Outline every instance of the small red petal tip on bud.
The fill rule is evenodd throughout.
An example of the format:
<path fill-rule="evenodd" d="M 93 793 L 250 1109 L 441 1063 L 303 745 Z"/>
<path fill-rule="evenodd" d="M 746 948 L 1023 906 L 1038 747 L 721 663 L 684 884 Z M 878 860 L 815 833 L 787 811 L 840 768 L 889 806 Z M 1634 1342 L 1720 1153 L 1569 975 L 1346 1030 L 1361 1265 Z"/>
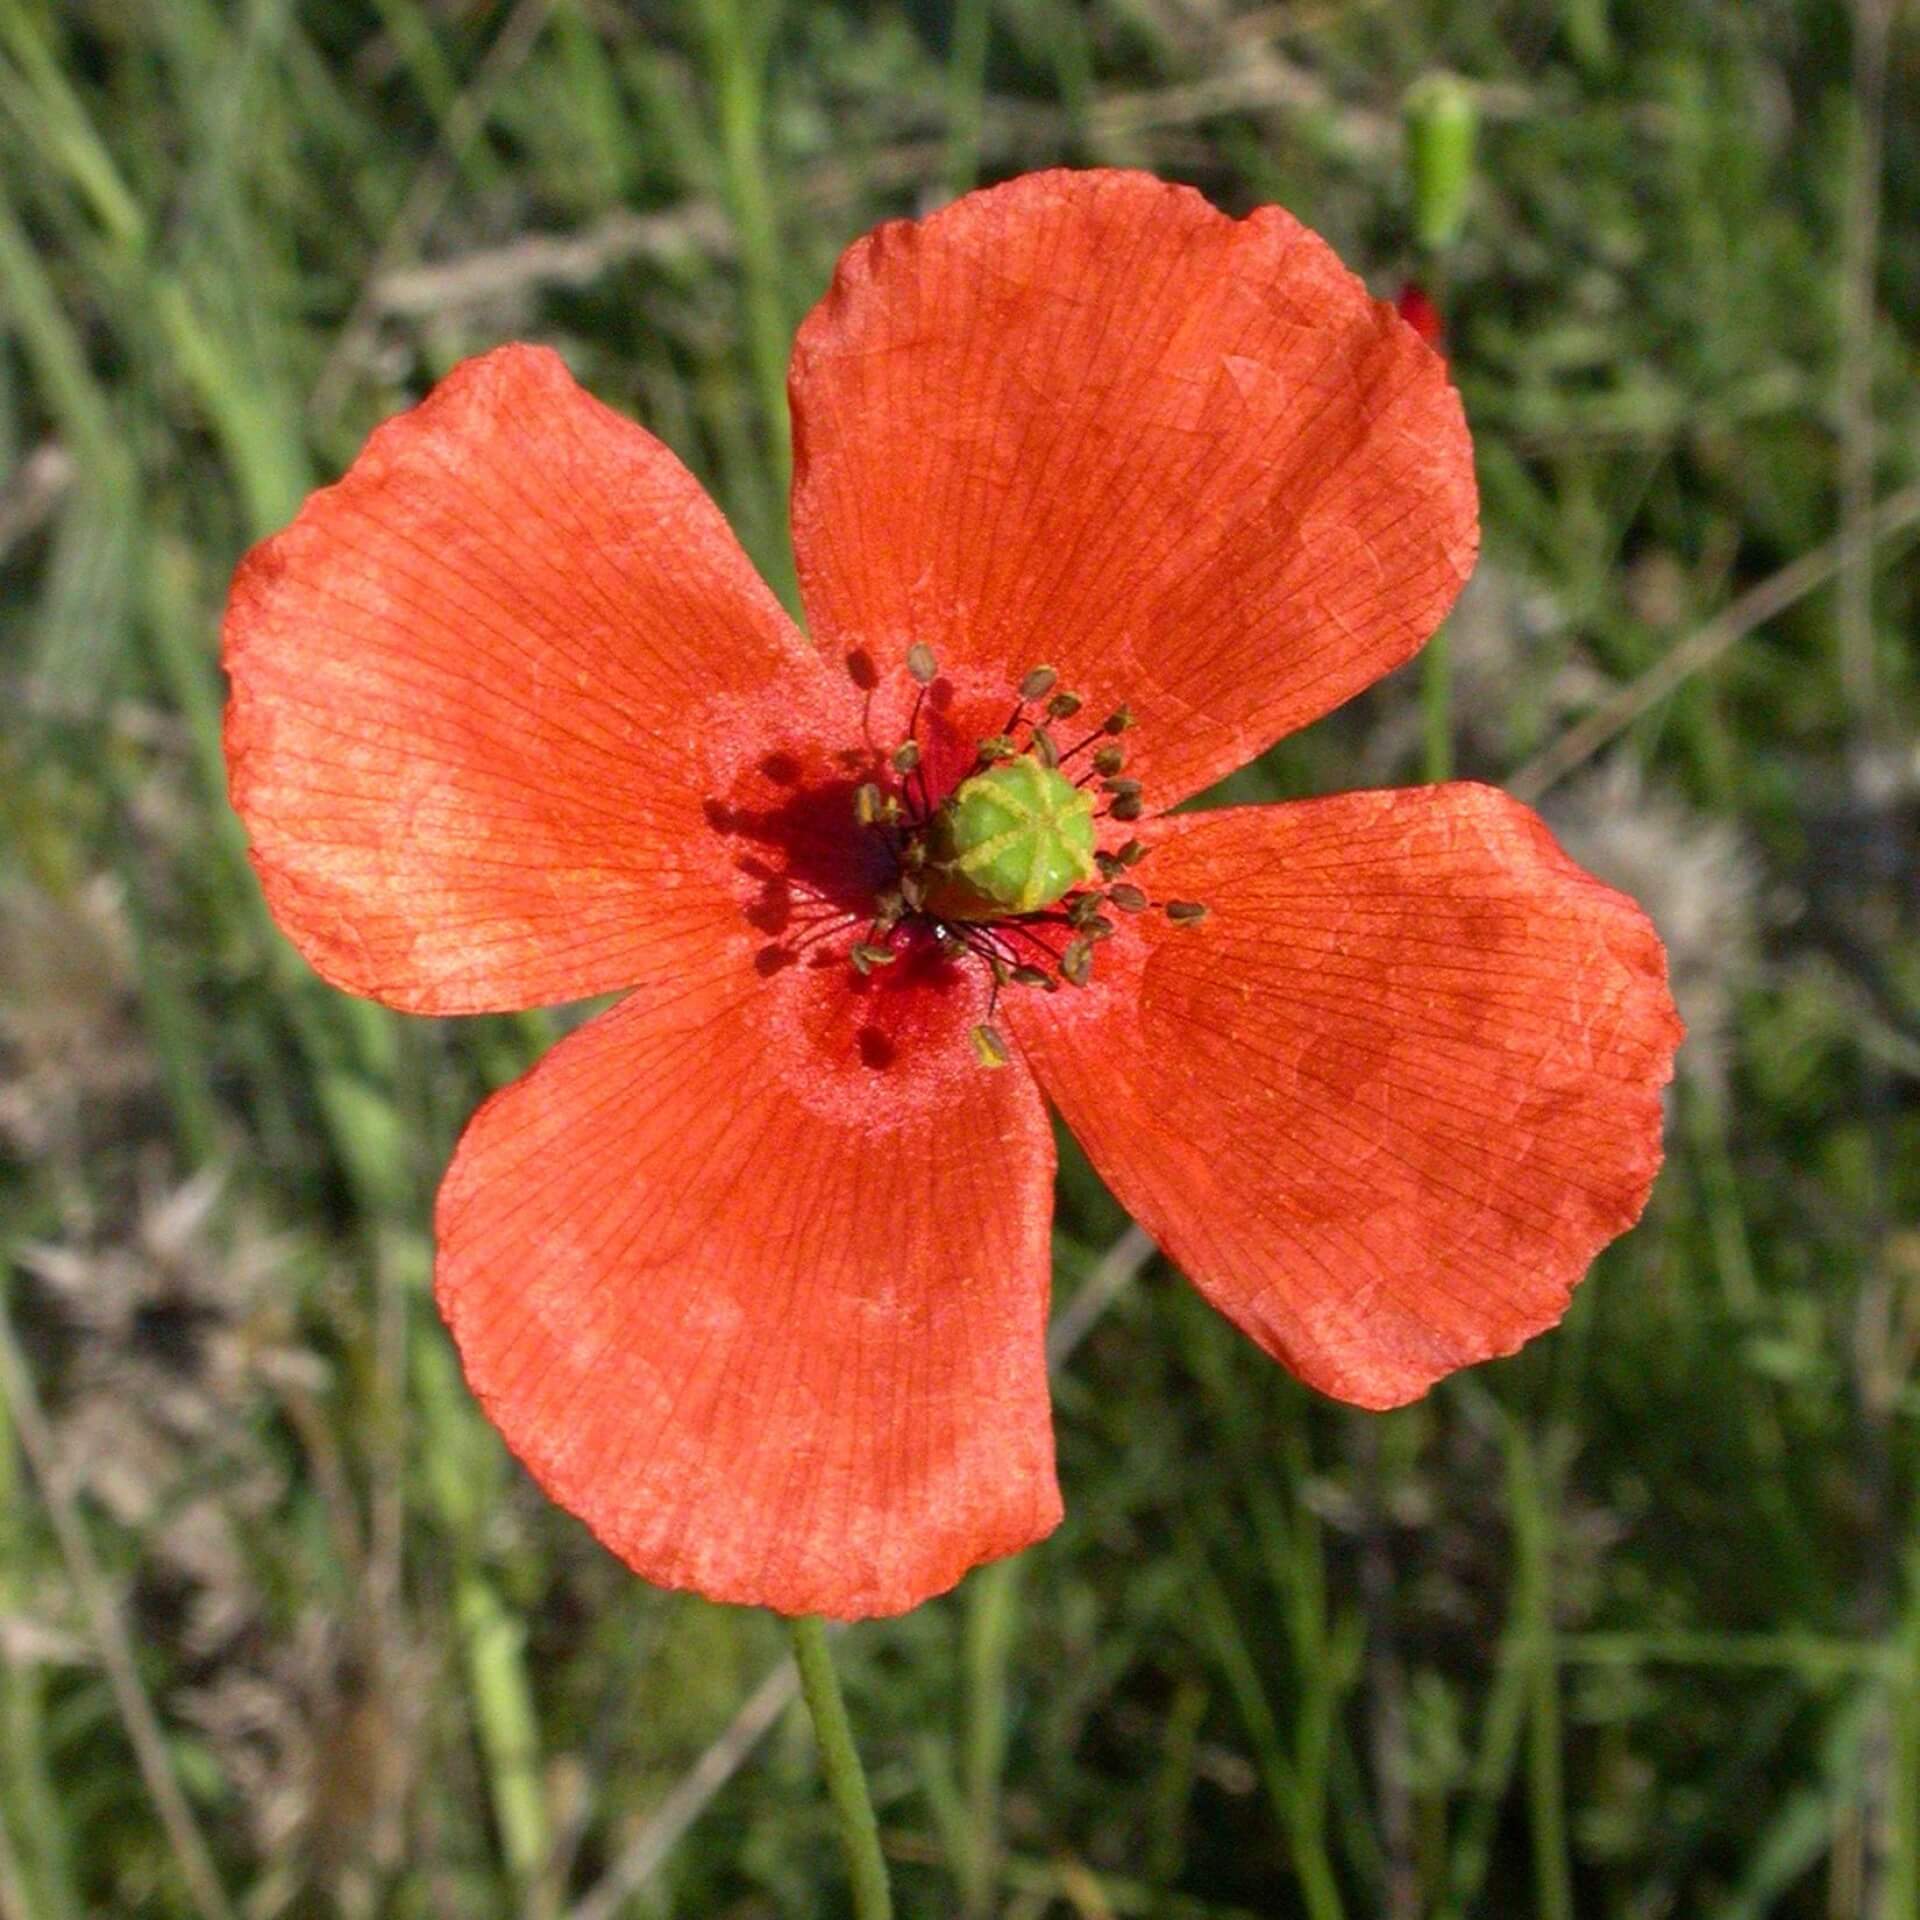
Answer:
<path fill-rule="evenodd" d="M 1409 281 L 1403 285 L 1395 301 L 1396 312 L 1428 346 L 1438 351 L 1444 351 L 1445 343 L 1444 325 L 1438 310 L 1423 286 L 1418 281 Z"/>
<path fill-rule="evenodd" d="M 932 648 L 925 643 L 916 643 L 908 649 L 906 659 L 907 669 L 914 682 L 923 687 L 930 685 L 938 675 L 937 659 Z"/>

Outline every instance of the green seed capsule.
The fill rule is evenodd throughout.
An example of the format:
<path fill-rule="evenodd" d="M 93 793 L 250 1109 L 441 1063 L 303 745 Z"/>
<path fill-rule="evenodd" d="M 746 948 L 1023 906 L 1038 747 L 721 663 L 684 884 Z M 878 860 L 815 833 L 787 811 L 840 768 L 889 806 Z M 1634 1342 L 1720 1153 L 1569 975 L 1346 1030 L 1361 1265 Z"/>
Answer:
<path fill-rule="evenodd" d="M 983 922 L 1046 908 L 1095 876 L 1093 797 L 1030 756 L 1023 755 L 995 765 L 963 782 L 937 812 L 929 830 L 924 909 L 938 919 Z"/>

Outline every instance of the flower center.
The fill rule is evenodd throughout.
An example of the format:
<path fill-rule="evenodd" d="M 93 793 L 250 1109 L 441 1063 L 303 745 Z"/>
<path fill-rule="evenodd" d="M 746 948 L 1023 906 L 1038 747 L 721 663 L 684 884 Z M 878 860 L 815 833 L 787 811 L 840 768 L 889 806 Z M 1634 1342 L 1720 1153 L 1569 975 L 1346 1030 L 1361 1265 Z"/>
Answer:
<path fill-rule="evenodd" d="M 1005 1039 L 991 1023 L 1002 988 L 1017 986 L 1049 992 L 1090 983 L 1097 946 L 1118 930 L 1109 913 L 1137 914 L 1159 905 L 1173 924 L 1190 927 L 1206 917 L 1205 905 L 1190 901 L 1156 902 L 1127 876 L 1149 850 L 1131 835 L 1111 850 L 1099 846 L 1103 822 L 1130 824 L 1144 812 L 1141 783 L 1125 776 L 1121 738 L 1134 722 L 1124 705 L 1070 746 L 1061 749 L 1051 727 L 1080 713 L 1082 698 L 1058 687 L 1054 669 L 1038 666 L 1021 681 L 1012 713 L 1001 732 L 980 740 L 971 767 L 944 798 L 932 793 L 917 733 L 923 705 L 939 674 L 932 650 L 922 644 L 909 648 L 906 667 L 918 690 L 903 741 L 888 758 L 898 788 L 867 782 L 855 794 L 855 818 L 882 840 L 895 874 L 876 899 L 873 920 L 847 956 L 859 975 L 894 964 L 916 941 L 930 938 L 944 955 L 978 960 L 991 980 L 987 1021 L 971 1030 L 973 1049 L 982 1066 L 999 1067 L 1010 1058 Z"/>

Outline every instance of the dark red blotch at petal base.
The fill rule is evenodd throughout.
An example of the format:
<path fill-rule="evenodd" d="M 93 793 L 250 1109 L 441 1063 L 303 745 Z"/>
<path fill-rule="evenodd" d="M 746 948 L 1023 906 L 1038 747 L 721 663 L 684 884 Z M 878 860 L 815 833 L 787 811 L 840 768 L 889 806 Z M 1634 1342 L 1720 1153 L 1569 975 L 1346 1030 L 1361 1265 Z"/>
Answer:
<path fill-rule="evenodd" d="M 1010 1013 L 1028 1059 L 1103 1178 L 1211 1301 L 1311 1386 L 1368 1407 L 1397 1406 L 1452 1370 L 1508 1352 L 1558 1320 L 1596 1251 L 1638 1219 L 1660 1160 L 1661 1096 L 1680 1035 L 1658 939 L 1637 906 L 1576 868 L 1530 810 L 1492 789 L 1463 784 L 1175 817 L 1145 829 L 1153 850 L 1138 871 L 1160 896 L 1209 902 L 1209 918 L 1189 928 L 1142 915 L 1103 949 L 1096 984 L 1083 996 L 1022 999 Z"/>
<path fill-rule="evenodd" d="M 1275 206 L 1232 221 L 1194 192 L 1133 172 L 1040 173 L 965 198 L 920 222 L 887 225 L 853 246 L 797 339 L 790 382 L 795 426 L 794 542 L 812 634 L 833 657 L 857 649 L 890 663 L 914 640 L 1003 684 L 1046 662 L 1099 713 L 1126 702 L 1138 718 L 1131 764 L 1152 809 L 1188 797 L 1413 655 L 1442 620 L 1477 554 L 1477 499 L 1465 417 L 1440 359 L 1313 234 Z"/>

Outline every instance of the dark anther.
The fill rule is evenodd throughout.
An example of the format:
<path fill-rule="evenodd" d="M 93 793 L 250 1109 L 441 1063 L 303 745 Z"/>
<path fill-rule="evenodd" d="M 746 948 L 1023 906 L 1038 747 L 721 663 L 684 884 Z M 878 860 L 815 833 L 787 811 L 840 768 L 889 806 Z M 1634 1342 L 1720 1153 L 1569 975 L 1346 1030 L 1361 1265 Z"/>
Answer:
<path fill-rule="evenodd" d="M 1110 882 L 1116 879 L 1125 869 L 1125 865 L 1117 855 L 1104 852 L 1096 852 L 1094 858 L 1099 872 L 1103 879 Z"/>
<path fill-rule="evenodd" d="M 1017 751 L 1013 742 L 1006 734 L 999 734 L 982 739 L 978 744 L 977 752 L 980 761 L 990 764 L 997 761 L 1013 758 Z"/>
<path fill-rule="evenodd" d="M 1102 790 L 1118 798 L 1139 796 L 1143 790 L 1141 783 L 1135 779 L 1123 777 L 1104 778 L 1100 783 Z"/>
<path fill-rule="evenodd" d="M 876 784 L 864 783 L 856 788 L 853 800 L 856 821 L 863 826 L 875 826 L 890 817 L 887 798 Z"/>
<path fill-rule="evenodd" d="M 1060 757 L 1057 745 L 1050 734 L 1044 727 L 1036 726 L 1031 730 L 1030 749 L 1041 765 L 1049 769 L 1057 769 Z"/>
<path fill-rule="evenodd" d="M 1116 856 L 1123 867 L 1132 867 L 1145 857 L 1148 850 L 1144 844 L 1136 839 L 1131 839 L 1121 846 Z"/>
<path fill-rule="evenodd" d="M 1119 735 L 1128 730 L 1134 723 L 1130 708 L 1124 705 L 1112 712 L 1103 723 L 1102 731 L 1112 735 Z"/>
<path fill-rule="evenodd" d="M 1085 927 L 1089 921 L 1098 915 L 1103 899 L 1100 893 L 1085 893 L 1073 896 L 1067 904 L 1067 917 L 1069 924 L 1077 929 Z"/>
<path fill-rule="evenodd" d="M 1054 694 L 1048 703 L 1048 712 L 1054 719 L 1066 719 L 1079 712 L 1084 703 L 1080 696 L 1070 691 L 1063 690 Z"/>
<path fill-rule="evenodd" d="M 1018 691 L 1022 703 L 1035 702 L 1045 698 L 1056 684 L 1058 676 L 1052 667 L 1042 665 L 1031 670 L 1020 683 Z"/>
<path fill-rule="evenodd" d="M 937 659 L 932 648 L 925 643 L 916 643 L 909 648 L 906 658 L 907 670 L 915 682 L 922 687 L 930 685 L 938 675 Z"/>
<path fill-rule="evenodd" d="M 1116 930 L 1116 924 L 1103 914 L 1095 913 L 1087 918 L 1082 924 L 1082 930 L 1086 938 L 1096 941 L 1112 938 Z"/>
<path fill-rule="evenodd" d="M 1149 899 L 1144 891 L 1128 883 L 1120 883 L 1111 886 L 1106 894 L 1110 902 L 1117 910 L 1129 913 L 1135 913 L 1145 910 L 1149 904 Z"/>
<path fill-rule="evenodd" d="M 1164 908 L 1168 919 L 1177 924 L 1193 924 L 1203 920 L 1208 916 L 1209 909 L 1204 903 L 1177 900 L 1168 902 Z"/>
<path fill-rule="evenodd" d="M 984 1068 L 999 1068 L 1007 1065 L 1010 1057 L 1005 1040 L 995 1028 L 987 1024 L 981 1024 L 970 1029 L 970 1042 L 976 1061 Z"/>
<path fill-rule="evenodd" d="M 1124 750 L 1116 745 L 1108 745 L 1097 751 L 1093 759 L 1095 772 L 1107 776 L 1118 774 L 1124 766 L 1125 760 Z"/>
<path fill-rule="evenodd" d="M 1140 818 L 1144 810 L 1143 800 L 1138 793 L 1123 793 L 1114 798 L 1109 809 L 1112 818 L 1125 822 L 1131 822 Z"/>
<path fill-rule="evenodd" d="M 1093 946 L 1090 940 L 1083 936 L 1072 940 L 1059 956 L 1059 970 L 1062 977 L 1075 987 L 1085 987 L 1090 981 L 1093 968 Z"/>
<path fill-rule="evenodd" d="M 925 881 L 919 874 L 902 870 L 899 876 L 898 883 L 899 890 L 909 909 L 918 912 L 924 907 L 925 893 Z"/>
<path fill-rule="evenodd" d="M 897 748 L 890 757 L 890 763 L 895 771 L 904 775 L 913 771 L 919 766 L 921 755 L 917 742 L 909 740 Z"/>
<path fill-rule="evenodd" d="M 1041 969 L 1028 965 L 1019 965 L 1012 968 L 1009 978 L 1013 984 L 1048 991 L 1056 991 L 1058 983 L 1054 977 Z"/>
<path fill-rule="evenodd" d="M 855 971 L 864 976 L 870 974 L 874 968 L 894 964 L 896 956 L 892 950 L 863 941 L 855 944 L 850 953 L 850 959 Z"/>

